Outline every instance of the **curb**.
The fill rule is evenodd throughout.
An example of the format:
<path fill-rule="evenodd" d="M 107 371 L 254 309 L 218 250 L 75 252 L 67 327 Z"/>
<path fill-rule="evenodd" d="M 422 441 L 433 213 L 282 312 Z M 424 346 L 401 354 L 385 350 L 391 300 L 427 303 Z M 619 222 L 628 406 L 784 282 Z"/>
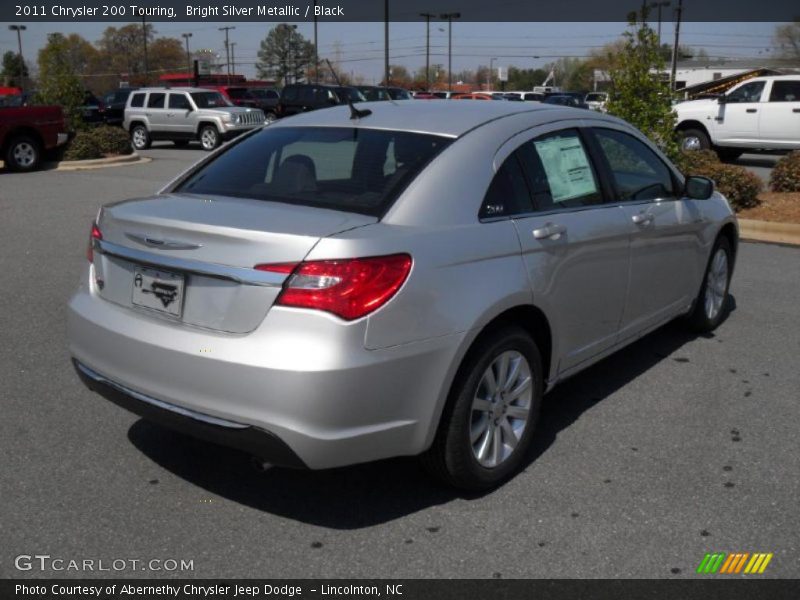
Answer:
<path fill-rule="evenodd" d="M 796 245 L 800 245 L 800 224 L 771 222 L 746 219 L 738 219 L 740 238 L 747 240 Z"/>
<path fill-rule="evenodd" d="M 50 170 L 61 171 L 68 171 L 89 170 L 117 166 L 146 163 L 153 159 L 141 156 L 134 152 L 133 154 L 122 156 L 76 161 L 63 161 L 49 164 L 57 164 L 57 167 Z"/>

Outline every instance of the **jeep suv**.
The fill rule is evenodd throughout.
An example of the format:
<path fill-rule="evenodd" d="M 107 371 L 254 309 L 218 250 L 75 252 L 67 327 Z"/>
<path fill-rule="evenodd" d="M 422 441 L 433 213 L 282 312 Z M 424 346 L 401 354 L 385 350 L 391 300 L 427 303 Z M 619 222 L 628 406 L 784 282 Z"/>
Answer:
<path fill-rule="evenodd" d="M 213 150 L 226 140 L 264 124 L 265 118 L 263 110 L 233 106 L 220 92 L 201 88 L 150 88 L 137 90 L 130 95 L 125 109 L 123 126 L 130 134 L 133 147 L 139 151 L 148 148 L 153 140 L 171 140 L 178 146 L 186 146 L 191 140 L 199 140 L 204 150 L 209 151 Z"/>
<path fill-rule="evenodd" d="M 349 98 L 352 102 L 362 102 L 367 101 L 363 94 L 356 89 L 351 87 L 332 86 L 319 84 L 291 84 L 283 87 L 277 109 L 278 116 L 283 117 L 318 109 L 345 104 Z"/>

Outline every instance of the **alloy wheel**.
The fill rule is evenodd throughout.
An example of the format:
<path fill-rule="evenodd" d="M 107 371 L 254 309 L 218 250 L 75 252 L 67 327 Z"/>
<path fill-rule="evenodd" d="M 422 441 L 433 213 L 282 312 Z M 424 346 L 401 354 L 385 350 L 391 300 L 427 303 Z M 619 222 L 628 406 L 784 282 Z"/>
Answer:
<path fill-rule="evenodd" d="M 705 299 L 705 309 L 706 315 L 709 320 L 715 319 L 721 310 L 727 293 L 728 277 L 728 257 L 726 251 L 722 248 L 718 248 L 710 264 L 707 277 Z"/>
<path fill-rule="evenodd" d="M 201 137 L 201 142 L 204 149 L 209 150 L 214 149 L 217 144 L 217 136 L 216 132 L 209 128 L 207 128 L 202 132 Z"/>

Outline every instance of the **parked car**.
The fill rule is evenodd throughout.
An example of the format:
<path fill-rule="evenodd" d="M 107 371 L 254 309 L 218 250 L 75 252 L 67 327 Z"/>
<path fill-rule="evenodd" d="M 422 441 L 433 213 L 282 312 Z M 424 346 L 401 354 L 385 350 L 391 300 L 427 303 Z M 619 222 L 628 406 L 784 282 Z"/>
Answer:
<path fill-rule="evenodd" d="M 485 101 L 500 100 L 504 99 L 501 97 L 496 97 L 490 94 L 482 93 L 466 93 L 462 94 L 456 94 L 451 97 L 452 100 L 480 100 Z"/>
<path fill-rule="evenodd" d="M 556 94 L 554 95 L 546 96 L 542 103 L 585 109 L 589 109 L 588 105 L 575 95 L 561 94 Z"/>
<path fill-rule="evenodd" d="M 283 117 L 346 103 L 348 98 L 354 102 L 366 102 L 364 95 L 356 89 L 351 87 L 332 86 L 319 84 L 291 84 L 283 87 L 277 110 L 277 116 Z"/>
<path fill-rule="evenodd" d="M 252 94 L 249 88 L 244 86 L 231 86 L 225 85 L 215 86 L 203 86 L 204 88 L 219 91 L 233 106 L 241 106 L 253 108 L 259 108 L 257 100 Z"/>
<path fill-rule="evenodd" d="M 69 138 L 62 108 L 58 106 L 0 106 L 0 153 L 7 169 L 15 171 L 33 171 L 41 165 L 44 153 L 66 143 Z"/>
<path fill-rule="evenodd" d="M 415 92 L 412 97 L 413 99 L 422 100 L 426 100 L 441 99 L 432 93 L 428 92 Z"/>
<path fill-rule="evenodd" d="M 104 123 L 104 118 L 105 106 L 102 100 L 98 99 L 91 91 L 86 90 L 84 94 L 83 103 L 79 109 L 81 113 L 81 120 L 85 123 L 91 125 L 98 125 Z"/>
<path fill-rule="evenodd" d="M 389 87 L 385 88 L 389 95 L 392 100 L 409 100 L 413 98 L 411 92 L 403 88 L 397 87 Z"/>
<path fill-rule="evenodd" d="M 122 125 L 124 120 L 124 111 L 129 96 L 136 88 L 121 88 L 109 92 L 104 95 L 102 101 L 104 106 L 103 121 L 108 125 Z"/>
<path fill-rule="evenodd" d="M 367 101 L 387 101 L 391 99 L 387 90 L 387 89 L 379 86 L 363 85 L 359 85 L 354 87 L 365 97 Z"/>
<path fill-rule="evenodd" d="M 446 91 L 435 91 L 431 92 L 434 96 L 440 99 L 448 99 L 453 98 L 451 97 L 457 93 L 458 92 Z"/>
<path fill-rule="evenodd" d="M 178 146 L 184 146 L 193 140 L 199 140 L 204 150 L 210 151 L 216 149 L 222 142 L 262 125 L 266 115 L 259 109 L 233 106 L 220 92 L 202 88 L 147 88 L 137 90 L 130 95 L 125 109 L 123 127 L 130 132 L 133 147 L 138 150 L 149 148 L 153 140 L 171 140 Z"/>
<path fill-rule="evenodd" d="M 541 93 L 536 92 L 522 91 L 512 91 L 504 93 L 504 97 L 509 100 L 526 101 L 531 101 L 540 102 L 544 99 L 545 95 Z"/>
<path fill-rule="evenodd" d="M 93 390 L 144 417 L 198 437 L 244 450 L 273 465 L 322 469 L 402 455 L 422 455 L 426 465 L 450 484 L 469 489 L 489 489 L 514 474 L 533 441 L 543 394 L 557 384 L 676 317 L 685 315 L 696 330 L 710 332 L 724 319 L 738 236 L 735 215 L 709 179 L 684 176 L 642 133 L 617 118 L 564 107 L 503 102 L 401 103 L 370 103 L 371 113 L 354 120 L 348 107 L 335 107 L 282 120 L 236 141 L 182 175 L 153 197 L 105 205 L 91 226 L 89 259 L 68 309 L 69 350 L 81 379 Z"/>
<path fill-rule="evenodd" d="M 266 121 L 269 122 L 274 121 L 277 117 L 276 113 L 278 104 L 280 99 L 280 95 L 278 91 L 272 88 L 258 87 L 253 88 L 248 88 L 249 94 L 255 99 L 257 108 L 259 108 L 265 113 Z"/>
<path fill-rule="evenodd" d="M 755 77 L 739 84 L 718 98 L 689 101 L 676 104 L 674 108 L 677 115 L 677 130 L 681 138 L 682 148 L 686 150 L 703 149 L 715 149 L 722 159 L 731 160 L 737 158 L 747 149 L 782 150 L 800 149 L 800 75 Z"/>
<path fill-rule="evenodd" d="M 606 112 L 606 105 L 608 101 L 608 93 L 604 92 L 590 92 L 585 96 L 584 101 L 590 109 L 602 112 Z"/>

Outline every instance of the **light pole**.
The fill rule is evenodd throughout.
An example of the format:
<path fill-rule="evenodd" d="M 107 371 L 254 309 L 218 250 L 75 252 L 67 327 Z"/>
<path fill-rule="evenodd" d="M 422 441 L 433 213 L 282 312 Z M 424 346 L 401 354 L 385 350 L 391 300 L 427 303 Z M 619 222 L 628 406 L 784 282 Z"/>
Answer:
<path fill-rule="evenodd" d="M 20 67 L 20 83 L 19 87 L 24 90 L 25 78 L 25 67 L 23 55 L 22 51 L 21 32 L 26 30 L 26 25 L 9 25 L 9 30 L 16 31 L 18 40 L 18 48 Z"/>
<path fill-rule="evenodd" d="M 440 15 L 440 18 L 448 21 L 448 91 L 452 92 L 452 20 L 460 18 L 460 13 L 456 12 L 451 13 L 444 13 Z"/>
<path fill-rule="evenodd" d="M 662 12 L 662 7 L 669 7 L 671 4 L 671 2 L 667 0 L 662 1 L 651 2 L 649 5 L 650 8 L 657 8 L 657 12 L 658 26 L 657 31 L 659 47 L 661 46 L 661 34 Z"/>
<path fill-rule="evenodd" d="M 182 33 L 182 36 L 185 40 L 185 44 L 187 60 L 188 77 L 191 78 L 193 74 L 193 72 L 189 47 L 189 38 L 193 35 L 190 31 L 189 33 Z"/>
<path fill-rule="evenodd" d="M 489 91 L 494 91 L 493 86 L 493 64 L 495 60 L 498 60 L 497 57 L 494 57 L 490 58 L 490 67 L 488 77 L 488 83 Z"/>
<path fill-rule="evenodd" d="M 683 0 L 678 0 L 678 4 L 676 10 L 676 16 L 674 42 L 671 64 L 670 83 L 670 88 L 674 93 L 676 84 L 676 75 L 679 46 L 680 27 L 682 14 L 682 6 Z"/>
<path fill-rule="evenodd" d="M 420 13 L 420 16 L 426 18 L 426 68 L 425 73 L 426 87 L 426 91 L 430 91 L 430 19 L 436 16 L 430 13 Z"/>
<path fill-rule="evenodd" d="M 389 56 L 389 0 L 384 0 L 384 28 L 385 40 L 384 63 L 384 85 L 388 87 L 390 83 Z"/>
<path fill-rule="evenodd" d="M 314 8 L 314 22 L 313 20 L 314 28 L 314 61 L 315 83 L 319 83 L 319 67 L 318 44 L 318 22 L 316 13 L 317 1 L 318 0 L 314 0 L 313 4 Z"/>
<path fill-rule="evenodd" d="M 232 75 L 236 75 L 235 51 L 235 48 L 236 42 L 231 42 L 230 45 L 231 63 L 231 67 Z"/>
<path fill-rule="evenodd" d="M 147 32 L 146 17 L 142 15 L 142 24 L 144 59 L 144 74 L 145 86 L 149 85 L 149 67 L 148 63 L 147 40 Z"/>

